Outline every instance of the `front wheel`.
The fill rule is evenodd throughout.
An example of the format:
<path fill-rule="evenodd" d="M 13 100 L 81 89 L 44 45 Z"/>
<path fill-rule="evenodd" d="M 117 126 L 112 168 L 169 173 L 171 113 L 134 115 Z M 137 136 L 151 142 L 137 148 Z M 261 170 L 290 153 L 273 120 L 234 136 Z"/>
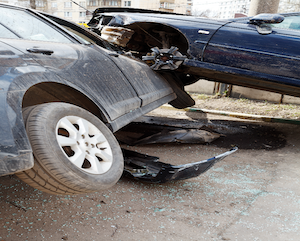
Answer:
<path fill-rule="evenodd" d="M 113 185 L 118 181 L 122 174 L 124 162 L 122 153 L 119 145 L 116 139 L 110 130 L 95 116 L 89 112 L 79 107 L 64 103 L 47 103 L 26 110 L 23 114 L 27 133 L 32 147 L 35 160 L 34 168 L 17 174 L 19 178 L 35 188 L 53 194 L 75 194 L 92 192 L 102 190 L 108 188 Z"/>

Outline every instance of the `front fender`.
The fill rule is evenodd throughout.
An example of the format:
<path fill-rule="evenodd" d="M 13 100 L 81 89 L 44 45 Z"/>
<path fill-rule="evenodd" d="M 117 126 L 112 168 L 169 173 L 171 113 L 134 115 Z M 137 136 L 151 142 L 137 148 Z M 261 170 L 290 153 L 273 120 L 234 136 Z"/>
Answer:
<path fill-rule="evenodd" d="M 19 74 L 13 72 L 16 70 L 13 68 L 6 68 L 1 68 L 2 75 L 0 78 L 0 176 L 14 173 L 29 169 L 33 166 L 34 162 L 31 148 L 26 132 L 22 116 L 22 105 L 19 104 L 22 103 L 22 98 L 23 94 L 19 92 L 21 91 L 13 93 L 14 98 L 8 98 L 11 96 L 11 92 L 9 90 L 12 80 Z M 6 69 L 6 72 L 3 70 Z"/>

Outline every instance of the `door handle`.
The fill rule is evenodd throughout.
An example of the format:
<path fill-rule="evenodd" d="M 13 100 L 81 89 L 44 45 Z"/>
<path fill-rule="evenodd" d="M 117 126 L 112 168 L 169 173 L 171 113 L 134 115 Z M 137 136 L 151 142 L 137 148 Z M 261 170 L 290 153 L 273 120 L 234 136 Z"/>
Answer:
<path fill-rule="evenodd" d="M 31 53 L 35 53 L 39 54 L 50 55 L 54 53 L 54 51 L 45 49 L 35 48 L 27 48 L 26 50 Z"/>
<path fill-rule="evenodd" d="M 115 53 L 110 53 L 107 55 L 115 57 L 119 57 L 119 54 Z"/>

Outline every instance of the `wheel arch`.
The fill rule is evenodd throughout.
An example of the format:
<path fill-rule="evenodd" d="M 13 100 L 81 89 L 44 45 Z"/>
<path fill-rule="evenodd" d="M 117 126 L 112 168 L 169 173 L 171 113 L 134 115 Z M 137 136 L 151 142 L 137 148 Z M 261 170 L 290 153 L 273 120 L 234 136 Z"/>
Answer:
<path fill-rule="evenodd" d="M 68 85 L 60 83 L 54 82 L 42 82 L 31 86 L 24 94 L 22 102 L 22 108 L 45 103 L 56 102 L 63 102 L 75 105 L 80 107 L 90 112 L 96 116 L 107 125 L 110 122 L 105 110 L 102 106 L 97 105 L 93 100 L 78 90 Z"/>
<path fill-rule="evenodd" d="M 132 45 L 137 42 L 142 43 L 145 45 L 149 44 L 148 48 L 152 48 L 150 47 L 149 42 L 144 41 L 147 37 L 151 39 L 155 42 L 155 39 L 157 39 L 158 34 L 153 34 L 153 30 L 164 31 L 165 31 L 170 38 L 173 34 L 177 35 L 176 39 L 175 41 L 177 45 L 173 46 L 178 47 L 179 51 L 184 54 L 188 54 L 189 53 L 190 45 L 188 40 L 184 34 L 181 30 L 175 27 L 170 24 L 161 23 L 157 22 L 153 22 L 149 21 L 150 22 L 136 22 L 129 24 L 123 27 L 125 27 L 134 30 L 135 32 L 128 44 L 128 48 L 131 49 L 131 45 Z M 154 48 L 155 47 L 163 47 L 161 46 L 153 45 Z M 170 44 L 172 45 L 172 40 Z M 140 38 L 143 36 L 143 39 Z"/>

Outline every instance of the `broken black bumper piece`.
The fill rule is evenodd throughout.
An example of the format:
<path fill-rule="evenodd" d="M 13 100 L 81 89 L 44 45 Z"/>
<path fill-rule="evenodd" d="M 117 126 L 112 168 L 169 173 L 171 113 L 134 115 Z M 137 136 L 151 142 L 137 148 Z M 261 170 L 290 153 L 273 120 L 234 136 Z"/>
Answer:
<path fill-rule="evenodd" d="M 153 183 L 165 183 L 169 181 L 179 180 L 183 180 L 191 178 L 196 177 L 205 172 L 209 169 L 216 163 L 220 161 L 229 155 L 235 152 L 239 148 L 235 147 L 229 151 L 214 157 L 198 162 L 175 166 L 167 163 L 160 162 L 158 157 L 150 156 L 136 152 L 128 150 L 123 149 L 123 153 L 125 161 L 124 175 L 141 181 Z"/>

